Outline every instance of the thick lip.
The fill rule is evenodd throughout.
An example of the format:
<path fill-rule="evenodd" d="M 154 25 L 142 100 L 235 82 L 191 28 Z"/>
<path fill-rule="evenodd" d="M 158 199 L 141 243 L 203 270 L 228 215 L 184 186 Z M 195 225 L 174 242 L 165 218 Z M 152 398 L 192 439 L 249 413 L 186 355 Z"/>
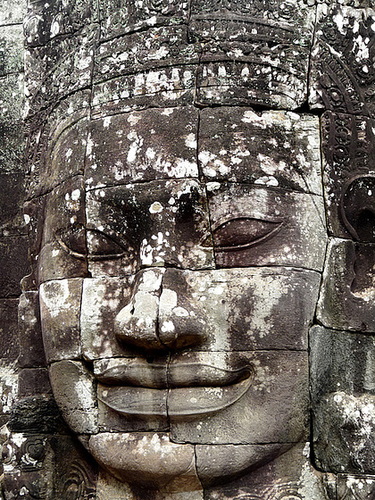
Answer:
<path fill-rule="evenodd" d="M 130 360 L 125 364 L 119 364 L 101 370 L 97 368 L 94 373 L 97 380 L 103 384 L 110 385 L 121 385 L 141 387 L 158 388 L 199 387 L 221 387 L 231 385 L 249 378 L 253 371 L 251 365 L 245 365 L 239 368 L 233 369 L 227 369 L 203 363 L 195 362 L 171 364 L 167 369 L 167 363 L 146 363 L 136 360 Z"/>
<path fill-rule="evenodd" d="M 237 369 L 224 369 L 212 365 L 199 363 L 178 363 L 170 365 L 167 378 L 167 369 L 165 364 L 146 364 L 135 361 L 125 365 L 119 364 L 95 373 L 97 379 L 100 383 L 98 394 L 98 399 L 109 408 L 122 415 L 143 418 L 161 417 L 180 418 L 197 418 L 218 412 L 236 403 L 247 391 L 251 385 L 253 370 L 249 364 Z"/>

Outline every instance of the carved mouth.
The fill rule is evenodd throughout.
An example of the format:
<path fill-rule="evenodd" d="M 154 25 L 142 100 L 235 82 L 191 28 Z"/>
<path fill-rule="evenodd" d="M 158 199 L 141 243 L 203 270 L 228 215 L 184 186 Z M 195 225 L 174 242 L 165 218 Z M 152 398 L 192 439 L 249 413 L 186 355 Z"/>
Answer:
<path fill-rule="evenodd" d="M 192 418 L 205 416 L 222 410 L 236 403 L 247 391 L 251 385 L 253 369 L 248 365 L 239 369 L 231 370 L 198 363 L 183 363 L 170 366 L 167 378 L 165 365 L 153 364 L 149 365 L 146 371 L 143 363 L 134 362 L 126 365 L 120 365 L 109 368 L 95 374 L 100 382 L 114 385 L 100 386 L 98 398 L 103 404 L 122 415 L 129 416 L 136 416 L 145 418 L 158 417 Z M 151 387 L 145 386 L 144 382 L 149 380 Z"/>

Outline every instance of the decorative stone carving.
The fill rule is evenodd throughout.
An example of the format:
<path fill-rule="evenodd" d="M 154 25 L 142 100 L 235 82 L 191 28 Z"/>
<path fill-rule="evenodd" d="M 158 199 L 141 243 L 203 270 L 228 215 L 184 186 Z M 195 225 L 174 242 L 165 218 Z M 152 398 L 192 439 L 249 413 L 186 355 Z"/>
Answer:
<path fill-rule="evenodd" d="M 372 495 L 374 410 L 372 360 L 374 324 L 374 170 L 372 52 L 373 10 L 356 0 L 331 5 L 305 0 L 259 2 L 238 0 L 162 0 L 87 2 L 71 0 L 46 3 L 32 0 L 25 23 L 26 53 L 28 191 L 24 217 L 29 230 L 31 274 L 23 279 L 19 313 L 20 345 L 18 398 L 1 439 L 5 444 L 3 489 L 6 500 L 19 497 L 71 500 L 206 500 L 261 499 L 341 500 Z M 16 225 L 5 220 L 12 210 L 5 201 L 0 210 L 7 231 Z M 6 276 L 3 297 L 14 294 L 13 278 Z M 0 175 L 0 188 L 5 191 L 14 179 Z M 14 399 L 17 379 L 13 370 L 9 397 Z M 14 272 L 27 274 L 26 265 Z"/>

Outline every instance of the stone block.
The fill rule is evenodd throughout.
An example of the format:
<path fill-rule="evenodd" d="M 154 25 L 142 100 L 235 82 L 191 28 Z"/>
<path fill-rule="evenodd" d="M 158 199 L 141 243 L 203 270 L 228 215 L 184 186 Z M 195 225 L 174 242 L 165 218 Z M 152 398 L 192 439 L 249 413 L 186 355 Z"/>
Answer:
<path fill-rule="evenodd" d="M 314 457 L 317 467 L 321 470 L 336 473 L 342 472 L 353 473 L 363 473 L 374 474 L 375 468 L 374 436 L 375 420 L 375 397 L 371 394 L 351 394 L 339 389 L 334 392 L 325 394 L 314 408 L 313 429 Z"/>
<path fill-rule="evenodd" d="M 113 38 L 121 34 L 135 32 L 147 28 L 154 26 L 165 26 L 186 23 L 189 16 L 189 4 L 185 1 L 172 0 L 168 1 L 143 3 L 136 6 L 132 0 L 121 0 L 116 3 L 116 6 L 104 3 L 100 5 L 101 31 L 101 38 L 106 39 Z"/>
<path fill-rule="evenodd" d="M 374 454 L 373 429 L 375 425 L 375 397 L 374 393 L 375 383 L 375 336 L 331 330 L 316 325 L 310 332 L 310 342 L 311 356 L 310 360 L 314 455 L 318 467 L 324 470 L 337 473 L 344 471 L 355 473 L 360 472 L 373 474 L 374 470 L 375 455 Z"/>
<path fill-rule="evenodd" d="M 192 105 L 194 100 L 196 65 L 176 65 L 174 66 L 141 72 L 135 75 L 126 75 L 93 85 L 93 117 L 109 115 L 154 107 L 166 107 L 164 108 Z"/>
<path fill-rule="evenodd" d="M 134 32 L 122 37 L 117 37 L 101 44 L 96 54 L 93 79 L 95 83 L 124 75 L 135 74 L 150 70 L 154 70 L 167 67 L 173 67 L 177 65 L 197 64 L 199 60 L 200 46 L 196 44 L 188 42 L 188 27 L 183 25 L 171 25 L 173 26 L 149 27 L 146 31 Z"/>
<path fill-rule="evenodd" d="M 66 499 L 70 498 L 95 499 L 96 485 L 98 473 L 97 470 L 98 466 L 75 437 L 58 435 L 60 436 L 51 436 L 50 441 L 50 446 L 53 452 L 53 493 L 51 500 L 58 498 Z"/>
<path fill-rule="evenodd" d="M 182 108 L 152 109 L 106 117 L 92 122 L 90 137 L 90 151 L 88 155 L 86 169 L 86 183 L 90 189 L 133 182 L 167 178 L 198 177 L 198 168 L 196 160 L 198 115 L 198 111 L 190 106 Z"/>
<path fill-rule="evenodd" d="M 324 219 L 324 206 L 322 197 L 287 191 L 276 188 L 252 186 L 237 184 L 213 183 L 208 185 L 208 195 L 212 236 L 215 252 L 217 267 L 280 266 L 285 265 L 322 271 L 326 249 L 327 236 Z"/>
<path fill-rule="evenodd" d="M 285 352 L 279 351 L 255 352 L 241 352 L 241 357 L 253 369 L 253 374 L 245 380 L 222 387 L 193 387 L 172 389 L 168 397 L 168 413 L 170 417 L 171 437 L 174 442 L 217 445 L 222 444 L 269 444 L 273 443 L 288 444 L 295 443 L 307 436 L 309 415 L 308 377 L 307 354 L 302 352 Z"/>
<path fill-rule="evenodd" d="M 90 437 L 89 450 L 97 461 L 108 471 L 121 481 L 131 483 L 140 484 L 144 489 L 151 488 L 161 489 L 175 479 L 183 483 L 187 481 L 192 485 L 196 486 L 198 481 L 195 468 L 194 447 L 190 445 L 182 445 L 171 442 L 167 433 L 101 433 Z"/>
<path fill-rule="evenodd" d="M 73 36 L 54 37 L 47 45 L 29 46 L 25 51 L 25 72 L 26 78 L 25 83 L 30 113 L 35 114 L 42 113 L 41 117 L 46 116 L 45 110 L 49 111 L 55 107 L 56 103 L 75 92 L 86 89 L 90 86 L 93 61 L 93 48 L 97 35 L 98 26 L 89 24 Z M 36 16 L 37 22 L 44 21 Z M 30 38 L 26 34 L 26 41 Z"/>
<path fill-rule="evenodd" d="M 183 279 L 187 282 L 185 300 L 190 300 L 199 305 L 199 311 L 206 320 L 206 328 L 201 342 L 191 350 L 232 352 L 230 351 L 281 349 L 306 350 L 308 328 L 312 321 L 318 293 L 319 275 L 313 272 L 293 270 L 286 268 L 229 269 L 212 271 L 181 271 Z"/>
<path fill-rule="evenodd" d="M 247 183 L 307 192 L 322 195 L 319 125 L 317 117 L 310 115 L 298 115 L 294 113 L 282 111 L 265 111 L 258 114 L 247 107 L 224 107 L 206 108 L 200 112 L 199 145 L 198 156 L 203 173 L 207 181 L 225 181 Z"/>
<path fill-rule="evenodd" d="M 7 364 L 12 364 L 17 360 L 19 353 L 19 345 L 17 331 L 18 326 L 17 321 L 17 317 L 18 299 L 1 299 L 0 302 L 0 345 L 0 359 Z"/>
<path fill-rule="evenodd" d="M 29 271 L 27 237 L 22 235 L 19 236 L 1 237 L 0 239 L 0 268 L 2 271 L 0 279 L 1 298 L 19 296 L 21 291 L 20 286 L 20 281 Z"/>
<path fill-rule="evenodd" d="M 81 362 L 64 360 L 52 364 L 49 371 L 51 383 L 55 399 L 60 409 L 64 419 L 74 433 L 78 434 L 97 433 L 97 412 L 96 391 L 92 374 L 88 370 Z"/>
<path fill-rule="evenodd" d="M 0 174 L 0 218 L 1 232 L 2 236 L 19 235 L 26 232 L 21 215 L 21 209 L 24 196 L 24 174 L 20 172 L 10 173 Z"/>
<path fill-rule="evenodd" d="M 335 3 L 318 5 L 317 22 L 314 46 L 312 52 L 309 101 L 312 107 L 332 110 L 337 112 L 373 116 L 375 103 L 374 94 L 374 68 L 372 63 L 374 56 L 374 48 L 371 42 L 373 35 L 372 27 L 375 20 L 375 13 L 373 8 L 368 8 L 369 4 L 346 5 L 342 5 Z"/>
<path fill-rule="evenodd" d="M 18 400 L 13 404 L 10 418 L 8 424 L 9 429 L 13 432 L 26 433 L 43 433 L 66 432 L 66 428 L 62 419 L 55 401 L 50 395 L 33 395 Z"/>
<path fill-rule="evenodd" d="M 1 116 L 0 123 L 0 170 L 2 174 L 9 173 L 18 173 L 23 172 L 23 142 L 24 140 L 21 114 L 23 109 L 24 101 L 23 87 L 24 83 L 24 78 L 22 74 L 11 74 L 0 78 L 0 112 Z"/>
<path fill-rule="evenodd" d="M 253 3 L 238 2 L 234 3 L 223 2 L 219 5 L 213 2 L 205 3 L 193 2 L 189 33 L 191 38 L 204 42 L 200 67 L 197 76 L 197 102 L 201 105 L 223 105 L 227 104 L 258 105 L 288 109 L 293 109 L 302 105 L 307 96 L 307 64 L 314 23 L 315 9 L 301 2 L 297 7 L 277 2 L 269 9 Z"/>
<path fill-rule="evenodd" d="M 19 372 L 18 383 L 18 396 L 20 399 L 40 395 L 51 395 L 52 391 L 49 380 L 47 368 L 24 368 Z"/>
<path fill-rule="evenodd" d="M 85 279 L 83 285 L 80 323 L 82 344 L 82 353 L 84 358 L 91 361 L 102 358 L 113 358 L 121 356 L 127 357 L 133 353 L 125 346 L 125 348 L 118 340 L 115 334 L 115 318 L 122 308 L 129 302 L 131 295 L 131 281 L 128 276 L 127 278 L 109 278 Z"/>
<path fill-rule="evenodd" d="M 309 456 L 309 448 L 308 444 L 300 443 L 295 446 L 269 463 L 261 465 L 253 470 L 250 469 L 248 474 L 225 485 L 217 486 L 211 486 L 205 490 L 205 495 L 208 500 L 231 500 L 234 498 L 245 498 L 249 500 L 285 498 L 305 498 L 311 500 L 327 500 L 327 493 L 323 485 L 326 476 L 314 470 L 310 463 Z"/>
<path fill-rule="evenodd" d="M 25 292 L 20 296 L 18 311 L 18 319 L 19 337 L 20 351 L 18 361 L 19 366 L 23 368 L 30 367 L 44 366 L 46 362 L 41 329 L 38 292 Z"/>
<path fill-rule="evenodd" d="M 372 498 L 375 494 L 375 477 L 370 475 L 338 474 L 337 487 L 337 500 L 344 500 L 350 498 L 354 498 L 357 500 L 364 500 Z"/>
<path fill-rule="evenodd" d="M 310 330 L 310 372 L 311 394 L 313 404 L 318 404 L 324 395 L 338 391 L 342 391 L 348 394 L 364 394 L 375 395 L 375 335 L 367 335 L 328 329 L 317 325 Z"/>
<path fill-rule="evenodd" d="M 35 435 L 13 434 L 6 444 L 6 454 L 4 462 L 4 474 L 2 478 L 2 492 L 5 499 L 38 498 L 48 500 L 53 498 L 52 494 L 53 468 L 51 461 L 51 451 L 47 436 Z"/>
<path fill-rule="evenodd" d="M 3 0 L 0 7 L 0 25 L 12 25 L 17 23 L 21 24 L 26 13 L 27 5 L 27 0 Z"/>
<path fill-rule="evenodd" d="M 374 223 L 371 215 L 374 208 L 373 193 L 375 181 L 375 170 L 372 159 L 375 153 L 375 142 L 373 131 L 375 125 L 373 119 L 347 114 L 326 112 L 322 118 L 322 138 L 325 196 L 326 200 L 327 223 L 330 234 L 336 237 L 352 238 L 358 241 L 369 242 L 374 242 Z"/>
<path fill-rule="evenodd" d="M 23 32 L 21 24 L 16 25 L 0 26 L 0 77 L 13 73 L 21 73 L 23 70 Z"/>
<path fill-rule="evenodd" d="M 18 386 L 18 371 L 15 366 L 15 362 L 8 362 L 8 364 L 5 360 L 1 362 L 0 369 L 0 427 L 7 423 L 11 415 L 12 407 L 15 402 L 17 398 Z"/>
<path fill-rule="evenodd" d="M 85 26 L 98 20 L 97 15 L 97 5 L 95 1 L 91 0 L 88 1 L 78 0 L 68 7 L 63 0 L 57 0 L 52 3 L 34 2 L 30 7 L 25 22 L 25 35 L 27 43 L 30 47 L 44 45 L 56 38 L 68 38 L 63 35 L 73 35 Z"/>
<path fill-rule="evenodd" d="M 99 432 L 154 432 L 169 431 L 169 426 L 167 416 L 167 389 L 151 389 L 147 388 L 126 386 L 127 387 L 103 385 L 98 383 L 98 420 Z"/>
<path fill-rule="evenodd" d="M 210 268 L 214 266 L 212 246 L 202 246 L 202 242 L 209 237 L 209 222 L 205 192 L 202 185 L 193 178 L 184 180 L 154 181 L 148 183 L 132 184 L 95 190 L 87 194 L 87 226 L 88 232 L 89 268 L 93 276 L 104 275 L 120 276 L 133 273 L 141 267 L 158 266 L 172 266 L 195 269 Z M 107 253 L 108 259 L 103 259 Z"/>
<path fill-rule="evenodd" d="M 44 282 L 40 288 L 40 312 L 44 349 L 48 363 L 65 359 L 75 359 L 80 358 L 81 352 L 80 327 L 80 312 L 83 280 L 78 278 L 76 279 L 68 279 Z"/>
<path fill-rule="evenodd" d="M 375 257 L 374 245 L 356 244 L 349 240 L 331 239 L 327 255 L 327 264 L 323 276 L 323 281 L 317 309 L 317 318 L 324 326 L 341 330 L 351 330 L 371 333 L 375 331 L 375 307 L 373 302 L 374 292 L 374 272 L 373 265 Z"/>

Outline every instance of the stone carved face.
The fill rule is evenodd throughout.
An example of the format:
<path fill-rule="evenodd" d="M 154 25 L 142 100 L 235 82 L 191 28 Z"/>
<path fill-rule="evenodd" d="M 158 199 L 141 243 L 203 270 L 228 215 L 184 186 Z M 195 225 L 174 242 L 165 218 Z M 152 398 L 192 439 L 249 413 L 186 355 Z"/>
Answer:
<path fill-rule="evenodd" d="M 307 95 L 307 63 L 315 13 L 304 1 L 292 13 L 285 3 L 264 10 L 264 4 L 233 2 L 162 2 L 123 2 L 128 6 L 115 13 L 101 5 L 102 36 L 93 67 L 68 63 L 67 72 L 80 70 L 70 78 L 69 93 L 82 81 L 82 101 L 88 98 L 84 91 L 92 74 L 91 114 L 81 111 L 56 133 L 46 156 L 45 194 L 40 197 L 45 217 L 38 260 L 38 281 L 43 339 L 54 396 L 67 423 L 101 466 L 121 481 L 158 489 L 176 481 L 184 488 L 194 489 L 234 478 L 260 467 L 308 438 L 309 416 L 307 337 L 315 312 L 327 239 L 322 186 L 318 116 L 287 111 L 301 107 Z M 86 43 L 95 40 L 94 24 L 87 29 Z M 64 93 L 57 78 L 50 87 Z M 270 110 L 255 112 L 254 104 Z M 230 7 L 237 11 L 227 20 Z"/>
<path fill-rule="evenodd" d="M 44 233 L 39 261 L 40 300 L 43 336 L 55 398 L 66 420 L 98 462 L 120 480 L 159 488 L 176 478 L 207 484 L 219 478 L 224 481 L 268 462 L 308 436 L 308 388 L 307 333 L 314 316 L 326 243 L 323 202 L 321 194 L 317 119 L 312 116 L 272 111 L 259 114 L 244 108 L 205 109 L 200 113 L 199 160 L 204 176 L 199 175 L 196 159 L 197 110 L 189 107 L 183 110 L 172 108 L 134 112 L 93 120 L 90 126 L 90 146 L 85 175 L 66 180 L 46 196 Z M 57 145 L 57 160 L 66 158 L 67 145 L 77 123 Z M 131 167 L 131 178 L 121 179 L 117 172 L 125 160 Z M 272 156 L 260 154 L 262 140 Z M 174 136 L 169 124 L 175 123 L 179 133 Z"/>

